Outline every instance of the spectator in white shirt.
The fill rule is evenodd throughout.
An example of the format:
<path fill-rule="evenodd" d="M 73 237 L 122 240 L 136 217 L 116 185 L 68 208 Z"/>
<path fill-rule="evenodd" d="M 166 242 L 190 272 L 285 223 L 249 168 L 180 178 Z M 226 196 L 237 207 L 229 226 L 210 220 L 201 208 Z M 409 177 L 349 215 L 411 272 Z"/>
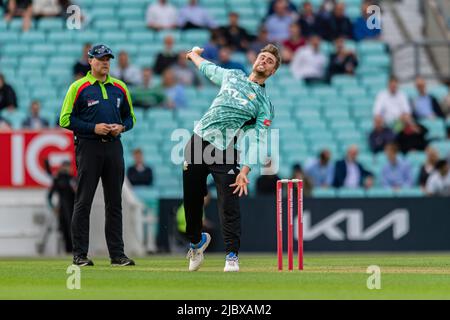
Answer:
<path fill-rule="evenodd" d="M 310 38 L 308 45 L 297 50 L 292 60 L 290 68 L 293 75 L 296 79 L 303 79 L 308 82 L 314 82 L 321 81 L 324 79 L 327 63 L 327 59 L 325 55 L 320 52 L 320 45 L 321 41 L 320 37 L 315 35 Z"/>
<path fill-rule="evenodd" d="M 59 16 L 62 12 L 62 8 L 59 0 L 33 0 L 32 4 L 33 12 L 33 16 L 36 17 L 52 17 Z"/>
<path fill-rule="evenodd" d="M 112 76 L 121 80 L 125 82 L 128 86 L 133 86 L 141 84 L 142 80 L 142 75 L 140 69 L 135 66 L 130 64 L 128 54 L 124 51 L 119 52 L 118 66 L 110 72 Z"/>
<path fill-rule="evenodd" d="M 178 19 L 178 26 L 183 29 L 213 28 L 215 28 L 216 24 L 207 11 L 202 7 L 198 5 L 198 0 L 189 0 L 189 4 L 182 8 L 180 11 Z"/>
<path fill-rule="evenodd" d="M 289 29 L 290 29 L 290 25 L 294 22 L 294 18 L 288 10 L 288 4 L 286 0 L 278 0 L 274 5 L 274 13 L 268 17 L 265 23 L 265 27 L 267 28 L 269 41 L 276 42 L 280 44 L 285 40 L 289 39 L 290 34 Z"/>
<path fill-rule="evenodd" d="M 406 96 L 403 92 L 399 91 L 398 86 L 398 80 L 392 76 L 389 82 L 389 86 L 387 90 L 384 90 L 378 93 L 374 106 L 374 111 L 373 109 L 374 116 L 381 116 L 384 120 L 387 125 L 392 125 L 401 118 L 402 115 L 411 115 L 411 109 Z"/>
<path fill-rule="evenodd" d="M 448 162 L 445 160 L 439 160 L 435 166 L 435 170 L 430 176 L 427 180 L 426 187 L 426 193 L 430 196 L 450 196 L 450 168 Z"/>
<path fill-rule="evenodd" d="M 158 31 L 162 29 L 172 29 L 177 27 L 177 9 L 166 0 L 158 0 L 158 1 L 148 6 L 146 14 L 146 21 L 147 27 Z"/>

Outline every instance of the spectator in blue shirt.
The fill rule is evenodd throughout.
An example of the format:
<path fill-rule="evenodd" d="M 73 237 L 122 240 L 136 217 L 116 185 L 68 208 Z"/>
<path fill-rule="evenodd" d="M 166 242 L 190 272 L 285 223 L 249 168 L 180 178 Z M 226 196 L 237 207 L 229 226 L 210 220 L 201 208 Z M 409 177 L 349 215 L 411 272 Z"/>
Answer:
<path fill-rule="evenodd" d="M 279 44 L 288 39 L 289 37 L 289 28 L 291 24 L 295 21 L 293 15 L 288 11 L 287 4 L 286 0 L 277 0 L 274 7 L 274 13 L 268 17 L 265 23 L 265 27 L 267 28 L 269 41 L 275 42 Z"/>
<path fill-rule="evenodd" d="M 291 1 L 286 1 L 287 3 L 287 9 L 291 14 L 295 14 L 297 10 L 295 4 Z M 274 9 L 275 9 L 275 5 L 278 0 L 271 0 L 270 5 L 269 3 L 267 17 L 271 15 L 275 12 Z"/>
<path fill-rule="evenodd" d="M 319 157 L 306 167 L 305 173 L 312 181 L 314 187 L 321 187 L 323 188 L 332 186 L 334 175 L 334 167 L 330 160 L 331 156 L 330 151 L 325 149 L 320 152 Z"/>
<path fill-rule="evenodd" d="M 169 68 L 164 71 L 162 77 L 162 86 L 165 93 L 166 99 L 164 102 L 164 107 L 171 109 L 178 109 L 187 107 L 187 100 L 184 86 L 178 83 L 177 83 L 173 69 Z"/>
<path fill-rule="evenodd" d="M 367 21 L 370 15 L 367 13 L 367 9 L 371 3 L 364 2 L 361 7 L 361 16 L 356 19 L 353 25 L 353 32 L 354 40 L 358 41 L 363 40 L 378 39 L 381 33 L 381 29 L 373 28 L 375 29 L 369 29 L 367 25 Z"/>
<path fill-rule="evenodd" d="M 219 51 L 219 66 L 226 69 L 239 69 L 246 73 L 246 71 L 244 67 L 241 63 L 237 62 L 231 60 L 231 53 L 232 53 L 230 48 L 225 46 L 226 47 L 222 47 Z"/>
<path fill-rule="evenodd" d="M 382 169 L 381 176 L 381 182 L 383 187 L 387 187 L 395 189 L 399 189 L 407 187 L 412 187 L 414 178 L 413 180 L 411 165 L 405 160 L 398 156 L 398 146 L 394 143 L 388 143 L 385 148 L 385 153 L 388 161 Z"/>
<path fill-rule="evenodd" d="M 419 76 L 416 79 L 416 88 L 419 95 L 412 100 L 412 107 L 414 116 L 418 119 L 433 119 L 437 117 L 444 118 L 445 120 L 445 116 L 436 98 L 428 93 L 427 91 L 425 79 Z"/>

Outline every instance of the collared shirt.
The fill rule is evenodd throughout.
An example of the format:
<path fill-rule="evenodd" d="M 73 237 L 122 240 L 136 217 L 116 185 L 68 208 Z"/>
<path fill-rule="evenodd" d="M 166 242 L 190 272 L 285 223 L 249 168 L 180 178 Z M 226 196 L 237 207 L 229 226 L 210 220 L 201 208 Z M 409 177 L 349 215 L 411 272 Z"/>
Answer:
<path fill-rule="evenodd" d="M 315 51 L 312 47 L 308 45 L 297 50 L 292 60 L 291 64 L 290 69 L 293 75 L 296 79 L 309 78 L 322 78 L 324 75 L 327 62 L 326 56 L 319 51 Z"/>
<path fill-rule="evenodd" d="M 65 97 L 62 108 L 59 121 L 60 126 L 67 129 L 72 130 L 77 137 L 86 138 L 101 138 L 95 132 L 95 125 L 99 123 L 116 124 L 121 124 L 125 126 L 125 131 L 130 130 L 136 121 L 133 110 L 131 97 L 125 83 L 108 75 L 106 79 L 103 83 L 98 81 L 89 71 L 86 76 L 72 83 Z"/>
<path fill-rule="evenodd" d="M 308 166 L 305 170 L 306 175 L 311 179 L 315 187 L 327 186 L 331 186 L 333 181 L 334 173 L 334 167 L 331 161 L 326 165 L 322 166 L 319 160 L 315 160 L 312 164 Z"/>
<path fill-rule="evenodd" d="M 399 119 L 402 114 L 411 114 L 411 110 L 407 98 L 405 94 L 398 90 L 394 95 L 388 90 L 383 90 L 378 94 L 375 102 L 373 111 L 374 115 L 378 116 L 378 115 L 382 116 L 386 123 L 390 125 L 394 122 Z"/>
<path fill-rule="evenodd" d="M 131 65 L 124 69 L 121 69 L 119 66 L 111 71 L 111 75 L 116 78 L 117 78 L 131 86 L 134 85 L 138 85 L 142 83 L 142 75 L 140 69 L 135 66 Z"/>
<path fill-rule="evenodd" d="M 430 176 L 427 181 L 426 185 L 426 189 L 427 193 L 434 195 L 446 196 L 450 196 L 450 172 L 445 176 L 443 177 L 438 171 L 434 171 Z"/>
<path fill-rule="evenodd" d="M 419 96 L 415 99 L 414 103 L 415 111 L 418 117 L 421 118 L 426 118 L 433 117 L 434 115 L 431 96 L 430 98 L 429 94 L 424 96 Z"/>
<path fill-rule="evenodd" d="M 177 25 L 177 9 L 172 5 L 168 3 L 164 5 L 158 2 L 152 4 L 148 6 L 146 13 L 146 21 L 147 25 L 154 24 L 164 28 L 170 28 Z"/>
<path fill-rule="evenodd" d="M 393 188 L 398 187 L 410 187 L 413 185 L 413 181 L 412 172 L 410 164 L 406 161 L 399 158 L 395 163 L 388 162 L 383 168 L 381 174 L 382 185 L 385 187 L 389 187 Z"/>
<path fill-rule="evenodd" d="M 273 14 L 268 17 L 266 21 L 265 26 L 267 28 L 268 36 L 269 41 L 273 41 L 276 42 L 281 43 L 289 38 L 289 27 L 294 21 L 291 15 L 280 16 L 276 14 Z"/>
<path fill-rule="evenodd" d="M 344 183 L 344 187 L 351 188 L 359 188 L 361 173 L 358 166 L 355 162 L 346 161 L 347 172 L 346 177 Z"/>
<path fill-rule="evenodd" d="M 181 9 L 179 14 L 178 21 L 178 26 L 182 27 L 189 22 L 197 26 L 203 27 L 214 28 L 216 24 L 207 11 L 203 8 L 197 5 L 195 6 L 187 5 Z"/>

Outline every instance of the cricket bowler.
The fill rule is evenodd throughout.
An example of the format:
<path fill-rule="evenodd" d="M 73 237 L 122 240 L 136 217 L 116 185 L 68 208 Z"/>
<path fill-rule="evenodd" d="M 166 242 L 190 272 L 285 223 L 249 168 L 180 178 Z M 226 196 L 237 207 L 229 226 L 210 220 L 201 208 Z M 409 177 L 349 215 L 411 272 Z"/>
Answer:
<path fill-rule="evenodd" d="M 240 246 L 241 226 L 239 199 L 243 194 L 247 195 L 248 175 L 251 169 L 251 159 L 257 159 L 258 145 L 266 142 L 264 138 L 274 116 L 274 110 L 265 89 L 265 81 L 276 72 L 281 63 L 279 48 L 269 43 L 259 53 L 249 76 L 240 70 L 230 70 L 219 67 L 201 57 L 203 49 L 195 47 L 187 53 L 186 58 L 194 63 L 199 70 L 216 85 L 220 86 L 220 90 L 208 110 L 196 125 L 192 136 L 185 148 L 185 159 L 183 171 L 183 187 L 186 222 L 186 233 L 190 241 L 190 248 L 187 255 L 189 259 L 189 271 L 198 271 L 204 259 L 203 253 L 210 243 L 211 237 L 208 233 L 202 233 L 203 199 L 207 192 L 207 175 L 212 174 L 216 186 L 218 198 L 218 208 L 226 250 L 225 272 L 239 272 L 238 254 Z M 239 154 L 237 142 L 238 132 L 245 132 L 251 129 L 257 134 L 245 154 Z"/>

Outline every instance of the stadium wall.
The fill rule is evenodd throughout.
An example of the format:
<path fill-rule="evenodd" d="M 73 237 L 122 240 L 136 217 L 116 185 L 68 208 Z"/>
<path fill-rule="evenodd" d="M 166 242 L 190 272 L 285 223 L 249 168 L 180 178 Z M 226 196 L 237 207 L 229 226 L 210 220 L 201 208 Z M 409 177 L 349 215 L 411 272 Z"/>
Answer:
<path fill-rule="evenodd" d="M 359 198 L 348 199 L 339 198 L 335 199 L 305 199 L 304 218 L 304 245 L 306 251 L 450 251 L 450 240 L 448 228 L 450 224 L 450 198 L 411 198 L 393 199 Z M 241 250 L 249 252 L 276 252 L 276 222 L 275 197 L 265 198 L 241 199 L 242 221 L 242 235 Z M 171 247 L 174 242 L 176 229 L 173 212 L 182 202 L 178 200 L 160 200 L 160 226 L 158 238 L 158 245 L 164 247 Z M 213 242 L 208 250 L 215 251 L 223 251 L 223 243 L 219 227 L 219 219 L 217 213 L 217 202 L 212 200 L 206 211 L 206 217 L 213 222 L 216 227 L 213 232 Z M 286 207 L 282 212 L 286 213 Z"/>

